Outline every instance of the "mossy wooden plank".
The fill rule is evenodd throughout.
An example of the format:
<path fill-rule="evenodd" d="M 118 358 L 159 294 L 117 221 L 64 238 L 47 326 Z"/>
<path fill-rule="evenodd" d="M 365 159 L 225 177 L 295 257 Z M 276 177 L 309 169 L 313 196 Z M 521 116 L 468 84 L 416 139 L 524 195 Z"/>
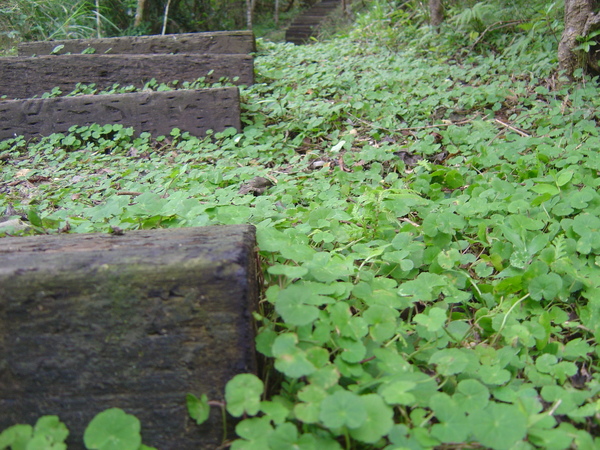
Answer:
<path fill-rule="evenodd" d="M 253 58 L 248 55 L 197 55 L 193 54 L 161 55 L 79 55 L 55 55 L 35 57 L 8 57 L 0 58 L 0 95 L 10 99 L 23 99 L 41 95 L 57 87 L 65 94 L 75 89 L 77 83 L 89 84 L 94 83 L 98 89 L 111 88 L 116 82 L 121 86 L 132 85 L 141 89 L 147 81 L 154 79 L 159 82 L 186 81 L 191 82 L 203 77 L 208 82 L 217 82 L 224 77 L 237 84 L 251 85 L 254 80 Z"/>
<path fill-rule="evenodd" d="M 220 445 L 223 429 L 219 410 L 215 410 L 207 423 L 199 428 L 188 416 L 184 401 L 187 393 L 206 394 L 213 400 L 222 400 L 225 383 L 237 374 L 256 371 L 251 313 L 257 299 L 254 228 L 248 225 L 126 232 L 122 237 L 108 234 L 44 236 L 0 239 L 0 430 L 16 423 L 34 423 L 40 415 L 57 414 L 70 429 L 69 449 L 83 448 L 82 435 L 86 425 L 98 412 L 111 407 L 119 407 L 141 419 L 143 442 L 162 449 L 211 449 Z"/>
<path fill-rule="evenodd" d="M 121 124 L 126 127 L 133 127 L 136 133 L 148 132 L 155 136 L 168 135 L 174 127 L 198 137 L 204 136 L 207 130 L 221 131 L 229 127 L 241 129 L 239 91 L 234 87 L 196 90 L 182 90 L 162 92 L 148 92 L 112 95 L 65 97 L 46 99 L 12 100 L 0 101 L 0 139 L 6 139 L 21 135 L 27 138 L 61 132 L 65 134 L 72 125 L 82 126 L 97 123 L 102 125 L 111 124 Z"/>
<path fill-rule="evenodd" d="M 132 36 L 109 38 L 24 42 L 18 44 L 18 52 L 20 56 L 50 55 L 54 50 L 54 54 L 76 54 L 92 50 L 97 54 L 143 54 L 152 53 L 156 54 L 169 53 L 238 54 L 247 54 L 256 51 L 254 34 L 250 31 L 223 31 L 221 32 L 209 32 L 176 34 L 170 35 Z"/>

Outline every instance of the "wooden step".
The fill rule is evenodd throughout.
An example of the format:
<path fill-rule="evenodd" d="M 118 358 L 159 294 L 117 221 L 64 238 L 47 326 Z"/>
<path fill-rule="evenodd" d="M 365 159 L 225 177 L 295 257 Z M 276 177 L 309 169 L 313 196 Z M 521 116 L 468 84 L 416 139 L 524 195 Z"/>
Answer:
<path fill-rule="evenodd" d="M 134 36 L 94 39 L 82 39 L 51 41 L 24 42 L 18 44 L 18 54 L 22 56 L 49 55 L 56 49 L 55 54 L 77 54 L 93 49 L 95 54 L 145 54 L 152 53 L 157 54 L 174 53 L 231 54 L 247 54 L 256 51 L 254 34 L 250 31 L 224 31 L 222 32 L 208 32 L 179 34 L 160 36 Z"/>
<path fill-rule="evenodd" d="M 303 44 L 309 41 L 311 37 L 316 35 L 318 30 L 319 25 L 323 22 L 326 17 L 338 8 L 341 4 L 341 2 L 337 0 L 330 1 L 324 1 L 313 6 L 295 19 L 286 31 L 285 38 L 286 41 L 296 44 Z"/>
<path fill-rule="evenodd" d="M 57 87 L 65 94 L 72 91 L 78 82 L 86 84 L 95 83 L 97 88 L 106 89 L 118 82 L 122 87 L 131 85 L 141 89 L 151 78 L 161 82 L 180 81 L 194 81 L 204 76 L 207 82 L 216 82 L 225 77 L 238 84 L 250 85 L 254 82 L 253 59 L 250 55 L 199 55 L 195 54 L 119 55 L 78 55 L 69 55 L 30 57 L 10 57 L 0 58 L 0 95 L 12 99 L 39 96 Z"/>
<path fill-rule="evenodd" d="M 185 404 L 186 393 L 207 394 L 211 400 L 222 401 L 225 383 L 237 374 L 256 370 L 252 313 L 257 301 L 257 289 L 254 226 L 240 225 L 127 232 L 123 235 L 100 234 L 56 235 L 0 239 L 0 431 L 16 423 L 34 423 L 41 415 L 57 415 L 69 428 L 68 449 L 83 449 L 83 430 L 96 414 L 108 408 L 119 407 L 141 420 L 143 443 L 161 449 L 216 449 L 222 442 L 223 426 L 220 410 L 213 410 L 208 421 L 199 427 L 189 418 Z"/>
<path fill-rule="evenodd" d="M 135 133 L 148 132 L 155 136 L 168 135 L 173 128 L 178 128 L 183 132 L 188 131 L 192 136 L 202 137 L 206 135 L 207 130 L 220 131 L 230 127 L 241 131 L 239 91 L 235 87 L 211 89 L 132 93 L 127 94 L 63 97 L 47 99 L 36 99 L 0 101 L 0 140 L 22 135 L 28 138 L 49 135 L 53 133 L 67 133 L 72 125 L 111 124 L 120 124 L 126 127 L 134 127 Z"/>

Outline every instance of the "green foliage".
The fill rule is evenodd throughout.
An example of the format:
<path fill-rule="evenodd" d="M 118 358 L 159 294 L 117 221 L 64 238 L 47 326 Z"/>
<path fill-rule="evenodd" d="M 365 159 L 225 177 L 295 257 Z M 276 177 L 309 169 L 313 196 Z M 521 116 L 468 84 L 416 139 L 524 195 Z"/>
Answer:
<path fill-rule="evenodd" d="M 84 433 L 84 441 L 86 449 L 107 450 L 156 450 L 141 443 L 140 426 L 138 419 L 118 408 L 111 408 L 96 415 L 89 424 Z M 0 433 L 0 450 L 66 450 L 65 441 L 69 433 L 65 425 L 55 416 L 43 416 L 37 422 L 35 426 L 21 424 L 12 426 Z"/>
<path fill-rule="evenodd" d="M 262 43 L 256 59 L 257 85 L 242 89 L 244 131 L 226 130 L 199 140 L 175 129 L 168 137 L 134 136 L 130 130 L 95 125 L 28 143 L 19 138 L 0 142 L 0 211 L 29 225 L 29 229 L 3 233 L 86 232 L 245 223 L 255 224 L 266 285 L 256 317 L 258 351 L 267 358 L 268 376 L 239 375 L 227 384 L 224 409 L 240 419 L 231 449 L 450 448 L 597 448 L 599 406 L 598 341 L 600 334 L 600 228 L 598 98 L 595 84 L 554 86 L 550 73 L 556 48 L 547 34 L 543 44 L 527 46 L 531 33 L 551 33 L 539 24 L 514 36 L 528 51 L 507 54 L 511 50 L 458 55 L 442 37 L 437 47 L 393 46 L 401 42 L 434 43 L 429 33 L 400 12 L 395 15 L 409 25 L 401 32 L 377 33 L 392 10 L 384 10 L 380 22 L 344 37 L 306 47 Z M 206 421 L 210 401 L 198 393 L 187 397 L 188 410 L 196 422 Z M 240 188 L 258 176 L 274 182 L 261 193 L 244 193 Z"/>
<path fill-rule="evenodd" d="M 479 2 L 471 7 L 463 7 L 459 13 L 452 17 L 451 22 L 455 24 L 459 29 L 466 30 L 472 30 L 478 33 L 482 32 L 494 23 L 502 20 L 505 10 L 499 8 L 497 4 L 491 4 L 488 2 Z"/>
<path fill-rule="evenodd" d="M 600 35 L 600 30 L 596 30 L 591 32 L 585 36 L 581 36 L 577 39 L 579 43 L 573 50 L 576 51 L 583 51 L 589 53 L 591 48 L 597 45 L 595 38 Z"/>
<path fill-rule="evenodd" d="M 199 398 L 192 394 L 186 394 L 186 403 L 189 415 L 193 419 L 200 425 L 205 422 L 208 418 L 210 414 L 210 407 L 207 396 L 204 394 Z"/>
<path fill-rule="evenodd" d="M 96 18 L 93 3 L 85 0 L 71 0 L 67 1 L 57 0 L 6 0 L 0 7 L 0 33 L 9 33 L 17 40 L 38 40 L 83 38 L 92 37 L 96 31 Z"/>
<path fill-rule="evenodd" d="M 65 425 L 59 421 L 58 417 L 54 416 L 44 416 L 39 419 L 34 427 L 27 425 L 15 425 L 3 431 L 0 435 L 0 449 L 23 450 L 63 450 L 67 448 L 64 442 L 69 433 Z"/>
<path fill-rule="evenodd" d="M 137 450 L 141 444 L 141 437 L 140 433 L 141 427 L 139 420 L 133 416 L 127 414 L 122 410 L 118 408 L 112 408 L 102 412 L 95 416 L 86 429 L 84 435 L 84 441 L 86 448 L 90 449 L 105 450 Z"/>

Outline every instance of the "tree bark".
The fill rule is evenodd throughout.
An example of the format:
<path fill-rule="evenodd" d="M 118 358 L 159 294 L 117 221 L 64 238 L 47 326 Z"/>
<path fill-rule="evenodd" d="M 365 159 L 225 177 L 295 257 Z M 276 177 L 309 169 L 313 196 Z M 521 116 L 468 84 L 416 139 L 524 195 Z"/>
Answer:
<path fill-rule="evenodd" d="M 161 34 L 162 35 L 164 36 L 166 34 L 166 30 L 169 12 L 171 1 L 172 0 L 167 0 L 167 1 L 164 12 L 163 24 Z"/>
<path fill-rule="evenodd" d="M 434 27 L 439 33 L 439 28 L 443 20 L 443 15 L 444 11 L 443 6 L 441 0 L 429 0 L 430 19 L 430 23 L 432 27 Z"/>
<path fill-rule="evenodd" d="M 563 72 L 569 79 L 573 79 L 574 73 L 576 69 L 581 68 L 585 69 L 597 67 L 596 57 L 581 51 L 574 50 L 578 43 L 577 39 L 582 36 L 585 36 L 598 27 L 600 20 L 600 15 L 594 14 L 594 8 L 598 5 L 598 0 L 565 0 L 564 31 L 562 35 L 558 50 L 559 70 Z"/>
<path fill-rule="evenodd" d="M 96 12 L 95 10 L 96 22 L 97 34 L 97 38 L 101 38 L 102 36 L 102 27 L 101 23 L 100 6 L 100 0 L 95 0 L 95 6 Z"/>
<path fill-rule="evenodd" d="M 253 14 L 256 2 L 256 0 L 246 0 L 247 10 L 247 28 L 252 31 L 253 23 Z"/>
<path fill-rule="evenodd" d="M 137 0 L 137 5 L 134 22 L 134 27 L 139 27 L 143 21 L 146 14 L 146 0 Z"/>

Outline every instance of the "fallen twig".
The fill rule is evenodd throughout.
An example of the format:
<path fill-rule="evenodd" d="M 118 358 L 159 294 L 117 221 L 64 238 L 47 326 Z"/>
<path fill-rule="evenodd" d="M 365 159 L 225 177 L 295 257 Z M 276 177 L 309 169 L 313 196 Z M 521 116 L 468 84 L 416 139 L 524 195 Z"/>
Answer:
<path fill-rule="evenodd" d="M 494 121 L 499 124 L 511 130 L 524 137 L 531 137 L 531 135 L 519 129 L 514 127 L 509 124 L 504 122 L 499 119 L 495 118 Z"/>
<path fill-rule="evenodd" d="M 419 130 L 437 128 L 446 127 L 454 125 L 462 125 L 471 122 L 480 116 L 475 117 L 459 121 L 448 121 L 444 123 L 440 124 L 429 125 L 412 127 L 408 127 L 396 129 L 392 130 L 387 128 L 379 127 L 376 128 L 391 132 L 415 131 Z M 362 123 L 371 127 L 375 127 L 374 124 L 351 114 L 349 114 L 352 118 Z"/>
<path fill-rule="evenodd" d="M 486 28 L 471 45 L 470 47 L 471 51 L 484 37 L 488 32 L 503 28 L 526 22 L 523 20 L 515 20 L 513 21 L 499 21 L 494 23 Z"/>
<path fill-rule="evenodd" d="M 414 127 L 408 127 L 395 130 L 396 131 L 413 131 L 425 129 L 430 129 L 435 128 L 446 127 L 454 125 L 462 125 L 473 121 L 476 118 L 469 118 L 471 119 L 467 119 L 460 121 L 455 122 L 449 121 L 446 123 Z"/>

